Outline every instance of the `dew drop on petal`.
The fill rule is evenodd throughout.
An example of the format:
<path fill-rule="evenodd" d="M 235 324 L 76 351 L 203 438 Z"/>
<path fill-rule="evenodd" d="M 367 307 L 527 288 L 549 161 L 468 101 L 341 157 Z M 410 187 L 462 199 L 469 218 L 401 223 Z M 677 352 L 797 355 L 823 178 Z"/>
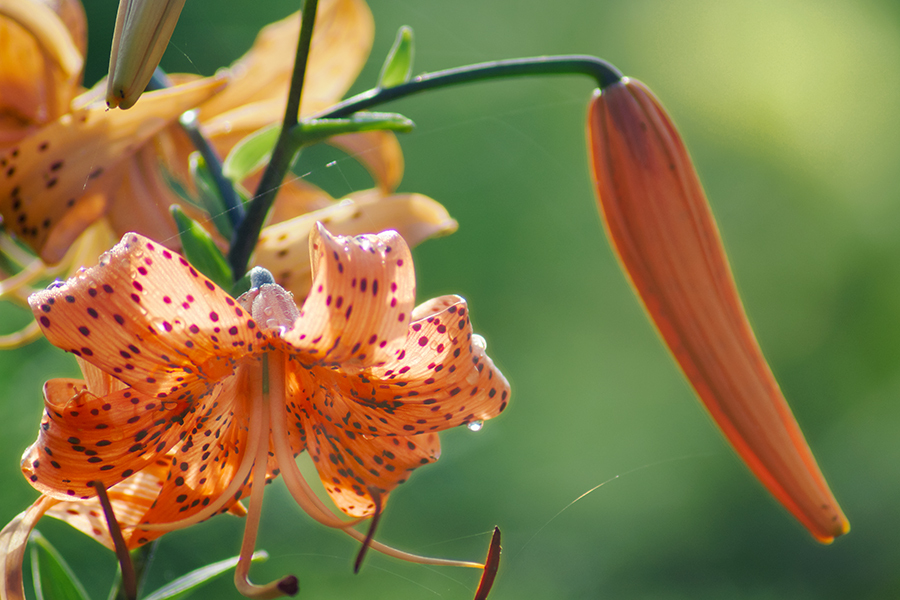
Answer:
<path fill-rule="evenodd" d="M 472 333 L 471 343 L 476 346 L 483 350 L 486 350 L 487 345 L 486 341 L 482 335 Z"/>
<path fill-rule="evenodd" d="M 111 253 L 109 252 L 103 252 L 100 256 L 98 262 L 100 267 L 101 266 L 107 266 L 109 263 L 111 259 Z"/>
<path fill-rule="evenodd" d="M 467 428 L 471 431 L 475 432 L 480 431 L 483 427 L 484 423 L 481 419 L 467 423 Z"/>

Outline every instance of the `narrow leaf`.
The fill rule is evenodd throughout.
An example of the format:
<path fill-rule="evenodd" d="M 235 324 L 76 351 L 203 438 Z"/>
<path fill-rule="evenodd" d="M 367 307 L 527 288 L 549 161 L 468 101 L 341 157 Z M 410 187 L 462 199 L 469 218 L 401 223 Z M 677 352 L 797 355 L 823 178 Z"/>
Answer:
<path fill-rule="evenodd" d="M 238 184 L 269 162 L 272 151 L 277 141 L 281 125 L 276 123 L 258 130 L 239 141 L 228 154 L 223 163 L 223 174 L 235 184 Z"/>
<path fill-rule="evenodd" d="M 398 31 L 397 36 L 382 68 L 378 84 L 378 88 L 390 88 L 408 82 L 411 75 L 414 55 L 413 36 L 412 28 L 403 25 Z"/>
<path fill-rule="evenodd" d="M 302 146 L 314 144 L 332 136 L 354 133 L 383 130 L 396 131 L 406 133 L 412 131 L 415 125 L 409 118 L 397 113 L 358 112 L 347 118 L 327 119 L 314 119 L 303 121 L 290 131 L 296 143 Z"/>
<path fill-rule="evenodd" d="M 216 185 L 215 180 L 200 152 L 193 152 L 189 158 L 189 169 L 194 184 L 198 192 L 203 207 L 210 216 L 213 223 L 219 233 L 227 239 L 231 238 L 233 231 L 232 225 L 227 213 L 227 207 Z"/>
<path fill-rule="evenodd" d="M 143 600 L 174 600 L 183 598 L 192 593 L 205 584 L 236 566 L 239 557 L 234 557 L 204 566 L 189 573 L 164 586 Z M 262 561 L 268 559 L 268 554 L 264 551 L 257 551 L 251 557 L 251 561 Z"/>
<path fill-rule="evenodd" d="M 195 267 L 224 289 L 229 289 L 232 284 L 232 273 L 227 261 L 208 233 L 197 223 L 191 219 L 176 205 L 171 205 L 170 211 L 174 218 L 179 231 L 180 240 L 186 257 L 191 263 Z"/>
<path fill-rule="evenodd" d="M 88 600 L 88 596 L 83 586 L 65 560 L 43 535 L 34 530 L 31 535 L 31 560 L 33 581 L 36 595 L 39 600 Z"/>

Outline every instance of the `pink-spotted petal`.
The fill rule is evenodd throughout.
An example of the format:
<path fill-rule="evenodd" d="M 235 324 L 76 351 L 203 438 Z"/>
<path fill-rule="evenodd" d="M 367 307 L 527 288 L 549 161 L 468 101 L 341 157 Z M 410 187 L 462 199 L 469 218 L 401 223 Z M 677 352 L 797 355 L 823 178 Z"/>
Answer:
<path fill-rule="evenodd" d="M 371 435 L 410 435 L 443 430 L 452 427 L 493 418 L 506 408 L 509 398 L 509 384 L 485 352 L 483 339 L 473 334 L 465 301 L 456 296 L 446 296 L 429 302 L 417 309 L 416 313 L 424 316 L 411 324 L 404 345 L 387 364 L 366 370 L 354 376 L 348 376 L 323 369 L 313 369 L 308 372 L 317 382 L 310 386 L 310 400 L 316 412 L 342 428 Z"/>
<path fill-rule="evenodd" d="M 115 167 L 141 147 L 143 143 L 184 112 L 218 92 L 226 83 L 225 78 L 217 77 L 145 95 L 141 105 L 129 111 L 108 111 L 104 105 L 92 105 L 64 115 L 0 154 L 0 210 L 8 227 L 48 263 L 57 263 L 72 243 L 87 226 L 105 213 L 109 202 L 102 196 L 111 189 L 114 177 L 106 178 L 104 174 L 116 172 Z"/>
<path fill-rule="evenodd" d="M 142 521 L 150 507 L 158 497 L 170 464 L 167 460 L 158 459 L 142 470 L 107 490 L 108 497 L 128 548 L 133 549 L 162 535 L 162 531 L 147 531 L 139 530 L 134 526 Z M 94 498 L 86 500 L 66 501 L 60 502 L 47 511 L 46 515 L 63 521 L 112 550 L 114 546 L 102 508 L 98 499 Z"/>
<path fill-rule="evenodd" d="M 413 470 L 420 466 L 436 461 L 440 455 L 440 443 L 437 434 L 429 434 L 410 436 L 373 437 L 337 427 L 324 421 L 309 422 L 306 427 L 314 433 L 309 442 L 309 450 L 326 490 L 336 505 L 346 514 L 356 517 L 372 516 L 376 510 L 371 490 L 378 491 L 383 508 L 390 491 L 407 480 Z"/>
<path fill-rule="evenodd" d="M 185 422 L 184 435 L 167 455 L 167 471 L 157 499 L 143 517 L 142 523 L 168 523 L 190 517 L 216 502 L 237 477 L 241 479 L 229 498 L 216 512 L 226 512 L 242 497 L 247 497 L 250 489 L 249 470 L 245 476 L 240 474 L 241 464 L 254 458 L 248 455 L 248 438 L 254 402 L 258 402 L 262 392 L 260 379 L 252 377 L 248 365 L 242 365 L 234 376 L 223 381 L 220 387 L 195 408 Z M 263 431 L 264 443 L 268 444 L 268 431 Z M 260 357 L 248 359 L 258 364 Z M 270 472 L 274 471 L 274 461 Z"/>
<path fill-rule="evenodd" d="M 193 268 L 183 257 L 137 234 L 127 234 L 97 266 L 83 271 L 65 283 L 32 295 L 29 303 L 48 340 L 55 345 L 72 352 L 143 393 L 168 402 L 190 402 L 208 392 L 216 381 L 232 373 L 236 358 L 255 351 L 258 341 L 264 337 L 254 322 L 232 298 Z"/>
<path fill-rule="evenodd" d="M 131 389 L 123 389 L 104 396 L 97 396 L 88 391 L 83 381 L 74 379 L 52 379 L 44 385 L 45 409 L 37 440 L 25 453 L 22 459 L 22 471 L 34 487 L 46 495 L 62 500 L 91 498 L 97 494 L 91 482 L 100 481 L 108 488 L 150 465 L 179 439 L 180 427 L 188 408 L 187 402 L 162 402 Z"/>
<path fill-rule="evenodd" d="M 374 235 L 351 237 L 333 236 L 319 223 L 309 239 L 314 268 L 314 283 L 293 329 L 281 336 L 310 362 L 340 366 L 343 371 L 352 371 L 386 361 L 403 341 L 415 295 L 415 280 L 410 251 L 404 240 L 393 230 Z"/>
<path fill-rule="evenodd" d="M 414 246 L 431 237 L 449 234 L 456 230 L 457 224 L 441 204 L 421 194 L 398 194 L 385 197 L 378 189 L 356 192 L 351 196 L 327 207 L 263 228 L 253 262 L 270 270 L 278 284 L 294 293 L 298 299 L 305 298 L 309 292 L 312 281 L 309 247 L 309 236 L 317 221 L 324 223 L 332 233 L 342 235 L 357 235 L 394 229 L 399 233 L 409 246 Z"/>

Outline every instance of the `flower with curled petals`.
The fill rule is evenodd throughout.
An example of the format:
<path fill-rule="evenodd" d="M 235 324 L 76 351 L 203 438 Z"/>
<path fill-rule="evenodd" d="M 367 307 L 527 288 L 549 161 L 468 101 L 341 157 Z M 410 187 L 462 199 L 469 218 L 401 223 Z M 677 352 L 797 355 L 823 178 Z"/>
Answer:
<path fill-rule="evenodd" d="M 415 280 L 409 247 L 395 231 L 353 238 L 330 235 L 320 224 L 312 234 L 313 286 L 302 307 L 262 269 L 257 269 L 253 289 L 235 301 L 177 254 L 136 234 L 129 234 L 95 266 L 28 299 L 47 339 L 100 370 L 110 380 L 109 393 L 100 396 L 71 380 L 53 380 L 45 387 L 46 409 L 37 440 L 23 457 L 22 470 L 37 490 L 57 500 L 93 498 L 95 481 L 109 488 L 165 461 L 166 472 L 154 503 L 142 516 L 132 543 L 137 546 L 168 530 L 184 527 L 235 507 L 241 498 L 249 496 L 248 519 L 236 579 L 239 591 L 254 597 L 276 592 L 279 582 L 257 587 L 246 577 L 261 508 L 263 486 L 253 484 L 282 474 L 291 494 L 314 519 L 364 538 L 313 496 L 293 458 L 308 450 L 330 497 L 345 515 L 358 518 L 375 516 L 392 491 L 418 467 L 439 458 L 439 430 L 496 417 L 508 404 L 509 385 L 484 351 L 483 341 L 473 333 L 464 299 L 447 295 L 414 307 Z M 371 548 L 416 561 L 435 561 L 405 554 L 373 541 Z M 477 563 L 436 561 L 441 564 L 483 567 Z"/>

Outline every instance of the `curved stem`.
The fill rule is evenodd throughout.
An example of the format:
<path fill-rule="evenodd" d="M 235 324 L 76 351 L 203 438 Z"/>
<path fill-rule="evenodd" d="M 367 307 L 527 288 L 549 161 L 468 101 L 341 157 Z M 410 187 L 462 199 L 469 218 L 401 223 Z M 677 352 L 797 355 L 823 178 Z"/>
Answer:
<path fill-rule="evenodd" d="M 348 99 L 311 118 L 340 118 L 384 103 L 431 90 L 480 81 L 537 75 L 562 75 L 581 74 L 595 78 L 599 87 L 604 88 L 620 80 L 623 76 L 616 68 L 599 58 L 586 55 L 562 55 L 492 61 L 420 75 L 408 82 L 391 88 L 375 88 Z M 257 189 L 257 195 L 248 209 L 247 216 L 235 232 L 229 258 L 235 280 L 243 276 L 264 220 L 294 156 L 303 142 L 288 129 L 297 125 L 296 114 L 289 96 L 289 105 L 284 124 L 270 162 Z M 316 0 L 307 0 L 314 10 Z M 288 116 L 293 116 L 294 122 L 288 126 Z"/>
<path fill-rule="evenodd" d="M 623 76 L 614 66 L 599 58 L 586 55 L 562 55 L 492 61 L 420 75 L 406 83 L 390 88 L 377 88 L 361 93 L 338 104 L 313 118 L 340 118 L 394 100 L 414 95 L 426 91 L 480 81 L 536 75 L 560 75 L 581 74 L 595 78 L 600 88 L 604 88 L 620 80 Z"/>

